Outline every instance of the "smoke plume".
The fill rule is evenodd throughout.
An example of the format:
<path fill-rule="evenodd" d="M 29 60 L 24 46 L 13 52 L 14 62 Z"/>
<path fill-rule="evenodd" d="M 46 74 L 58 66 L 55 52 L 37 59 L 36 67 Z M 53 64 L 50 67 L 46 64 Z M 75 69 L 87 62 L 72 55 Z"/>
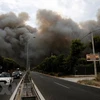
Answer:
<path fill-rule="evenodd" d="M 15 13 L 11 12 L 10 12 L 6 14 L 1 14 L 0 17 L 0 55 L 13 58 L 19 62 L 23 62 L 23 64 L 25 64 L 26 56 L 26 44 L 28 43 L 29 53 L 29 57 L 33 63 L 37 61 L 37 62 L 44 57 L 49 56 L 52 54 L 53 54 L 57 55 L 61 53 L 66 53 L 66 55 L 69 51 L 69 47 L 72 39 L 80 38 L 80 39 L 88 33 L 93 30 L 100 28 L 100 8 L 98 11 L 97 16 L 97 20 L 89 20 L 85 22 L 82 22 L 79 24 L 73 21 L 72 19 L 68 18 L 63 18 L 62 16 L 55 12 L 48 10 L 42 9 L 44 10 L 38 10 L 37 15 L 37 23 L 38 27 L 37 29 L 32 27 L 28 25 L 26 25 L 26 21 L 28 21 L 29 17 L 28 13 L 22 12 L 17 16 Z M 99 32 L 96 32 L 96 34 L 99 34 Z"/>

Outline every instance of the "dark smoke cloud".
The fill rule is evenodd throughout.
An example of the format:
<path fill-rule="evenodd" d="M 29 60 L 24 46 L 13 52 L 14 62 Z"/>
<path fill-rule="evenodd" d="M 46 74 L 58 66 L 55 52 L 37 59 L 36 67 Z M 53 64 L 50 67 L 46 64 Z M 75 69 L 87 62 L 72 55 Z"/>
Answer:
<path fill-rule="evenodd" d="M 18 59 L 24 58 L 25 56 L 25 46 L 28 38 L 29 38 L 33 35 L 35 34 L 32 34 L 36 32 L 36 29 L 31 27 L 31 26 L 26 25 L 25 22 L 29 19 L 29 15 L 27 13 L 23 12 L 18 15 L 18 16 L 14 14 L 16 13 L 11 12 L 9 13 L 0 15 L 0 55 L 8 57 L 11 57 L 17 60 Z"/>
<path fill-rule="evenodd" d="M 37 62 L 44 57 L 49 56 L 52 54 L 56 54 L 65 53 L 67 54 L 69 51 L 69 47 L 72 39 L 81 38 L 87 34 L 89 32 L 100 27 L 100 10 L 98 10 L 97 16 L 97 20 L 91 20 L 84 22 L 80 22 L 82 23 L 78 24 L 71 19 L 69 18 L 64 18 L 55 12 L 47 10 L 38 10 L 37 15 L 37 19 L 38 27 L 37 29 L 25 24 L 25 22 L 29 19 L 29 15 L 27 13 L 23 12 L 18 15 L 18 16 L 14 13 L 12 12 L 5 14 L 0 15 L 0 55 L 8 57 L 11 57 L 20 62 L 23 62 L 25 65 L 26 54 L 25 47 L 26 49 L 26 44 L 28 41 L 29 45 L 29 56 L 32 62 Z"/>

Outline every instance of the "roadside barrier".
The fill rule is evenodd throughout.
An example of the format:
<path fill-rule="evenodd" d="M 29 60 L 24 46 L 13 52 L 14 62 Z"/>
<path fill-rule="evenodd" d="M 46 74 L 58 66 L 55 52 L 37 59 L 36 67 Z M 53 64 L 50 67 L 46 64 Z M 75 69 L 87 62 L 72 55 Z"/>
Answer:
<path fill-rule="evenodd" d="M 21 79 L 15 90 L 9 100 L 16 100 L 16 97 L 18 93 L 21 94 L 21 86 L 23 82 L 26 75 L 26 72 Z"/>
<path fill-rule="evenodd" d="M 29 73 L 26 72 L 20 81 L 12 95 L 10 99 L 8 100 L 46 100 L 44 98 L 38 89 L 31 77 Z"/>
<path fill-rule="evenodd" d="M 31 81 L 33 85 L 35 94 L 36 94 L 37 98 L 37 100 L 45 100 L 45 98 L 44 98 L 39 90 L 32 79 L 31 77 Z"/>

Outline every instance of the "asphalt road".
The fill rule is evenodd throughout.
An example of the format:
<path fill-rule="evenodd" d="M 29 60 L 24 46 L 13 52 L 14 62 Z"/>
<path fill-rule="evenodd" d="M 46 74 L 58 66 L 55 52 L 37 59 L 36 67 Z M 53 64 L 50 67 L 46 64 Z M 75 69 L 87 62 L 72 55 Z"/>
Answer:
<path fill-rule="evenodd" d="M 14 81 L 12 85 L 12 87 L 5 86 L 1 87 L 0 88 L 0 100 L 9 100 L 11 96 L 14 91 L 20 80 L 21 79 L 14 79 Z"/>
<path fill-rule="evenodd" d="M 35 72 L 31 72 L 31 75 L 34 82 L 42 94 L 45 99 L 46 100 L 100 100 L 100 89 L 95 88 L 86 86 L 71 82 L 55 78 L 48 76 Z"/>

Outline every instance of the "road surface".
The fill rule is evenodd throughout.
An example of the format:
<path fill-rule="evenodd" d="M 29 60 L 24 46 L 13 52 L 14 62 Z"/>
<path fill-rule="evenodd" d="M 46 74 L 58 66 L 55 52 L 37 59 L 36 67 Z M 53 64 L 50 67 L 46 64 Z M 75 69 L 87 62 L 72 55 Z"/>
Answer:
<path fill-rule="evenodd" d="M 46 75 L 35 72 L 31 72 L 31 75 L 34 82 L 42 94 L 45 99 L 46 100 L 100 100 L 100 89 L 95 88 L 86 86 L 71 82 L 63 80 L 57 78 L 49 77 L 51 76 L 46 76 Z"/>
<path fill-rule="evenodd" d="M 12 85 L 12 87 L 5 86 L 4 85 L 2 89 L 0 86 L 0 100 L 9 100 L 13 92 L 18 84 L 20 80 L 21 79 L 14 79 L 14 81 Z"/>

